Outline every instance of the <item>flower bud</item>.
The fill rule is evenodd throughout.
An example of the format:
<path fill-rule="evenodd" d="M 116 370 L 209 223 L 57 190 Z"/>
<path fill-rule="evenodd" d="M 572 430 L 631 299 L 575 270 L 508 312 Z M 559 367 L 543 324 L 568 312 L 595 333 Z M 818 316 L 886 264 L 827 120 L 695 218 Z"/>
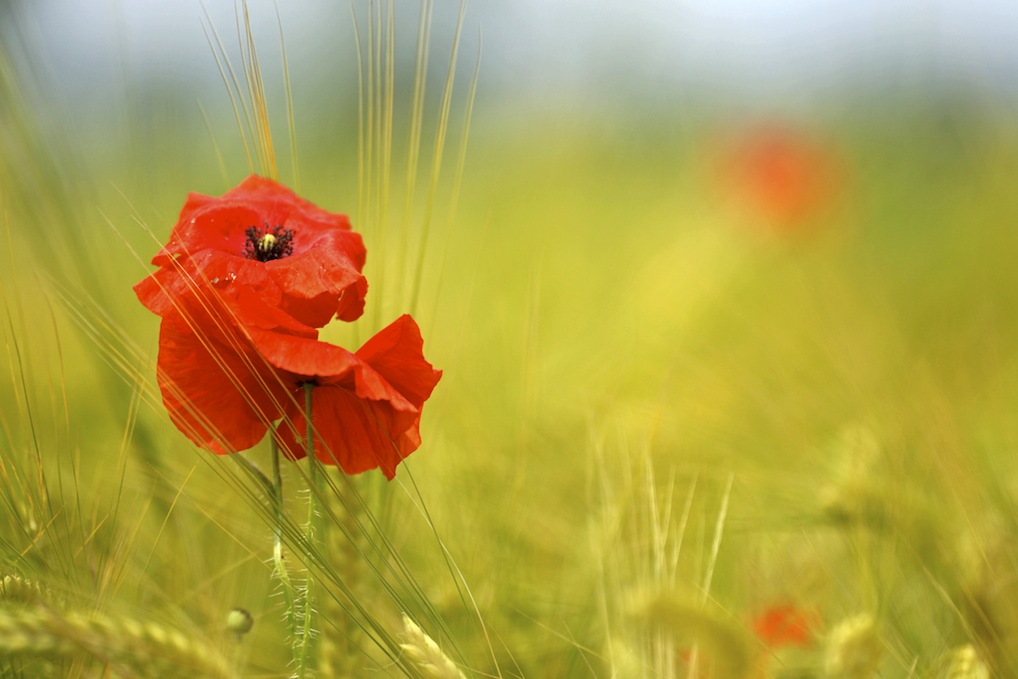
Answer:
<path fill-rule="evenodd" d="M 231 610 L 227 617 L 227 628 L 239 638 L 251 630 L 254 622 L 252 615 L 245 609 L 237 607 Z"/>

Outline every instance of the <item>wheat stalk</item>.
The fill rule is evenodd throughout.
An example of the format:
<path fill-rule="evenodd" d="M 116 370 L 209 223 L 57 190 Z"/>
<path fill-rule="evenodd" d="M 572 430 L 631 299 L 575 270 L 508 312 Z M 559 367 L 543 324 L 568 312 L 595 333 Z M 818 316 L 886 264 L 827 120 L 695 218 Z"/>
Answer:
<path fill-rule="evenodd" d="M 356 592 L 363 577 L 364 569 L 364 555 L 358 547 L 359 525 L 363 509 L 355 492 L 347 492 L 345 480 L 340 479 L 323 493 L 330 520 L 324 523 L 324 539 L 329 565 L 339 577 L 346 592 Z M 321 598 L 322 621 L 329 621 L 328 625 L 322 625 L 319 653 L 319 667 L 323 676 L 341 678 L 354 676 L 360 652 L 358 642 L 363 635 L 360 628 L 351 617 L 348 608 L 344 606 L 341 594 L 332 593 Z"/>

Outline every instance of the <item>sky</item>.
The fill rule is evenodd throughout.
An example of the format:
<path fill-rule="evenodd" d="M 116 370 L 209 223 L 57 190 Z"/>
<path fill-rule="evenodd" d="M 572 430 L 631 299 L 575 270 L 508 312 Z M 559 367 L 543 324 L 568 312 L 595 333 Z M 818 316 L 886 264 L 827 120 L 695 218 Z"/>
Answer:
<path fill-rule="evenodd" d="M 647 91 L 721 90 L 743 98 L 785 100 L 816 96 L 868 79 L 891 85 L 958 81 L 991 89 L 1018 88 L 1018 3 L 1014 0 L 469 0 L 465 14 L 462 62 L 472 63 L 481 42 L 482 84 L 522 99 L 599 93 L 622 87 Z M 207 18 L 199 0 L 37 0 L 15 3 L 18 33 L 32 43 L 41 68 L 64 88 L 94 89 L 127 77 L 175 82 L 189 88 L 222 87 L 205 31 L 214 25 L 231 48 L 236 44 L 234 0 L 206 0 Z M 271 0 L 249 0 L 264 64 L 278 58 L 279 27 L 282 23 L 292 72 L 324 71 L 346 63 L 346 72 L 353 73 L 351 7 L 364 18 L 366 0 L 293 0 L 277 5 Z M 460 4 L 459 0 L 436 0 L 434 25 L 436 62 L 441 63 Z M 407 24 L 407 44 L 412 43 L 419 5 L 418 0 L 396 0 L 397 14 Z"/>

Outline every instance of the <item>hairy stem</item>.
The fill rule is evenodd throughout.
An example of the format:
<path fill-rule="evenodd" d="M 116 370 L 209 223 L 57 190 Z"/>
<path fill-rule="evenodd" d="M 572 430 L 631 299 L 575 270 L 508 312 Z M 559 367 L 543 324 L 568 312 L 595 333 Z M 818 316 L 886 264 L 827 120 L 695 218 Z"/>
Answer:
<path fill-rule="evenodd" d="M 314 448 L 314 431 L 312 413 L 312 392 L 315 385 L 307 381 L 304 385 L 306 432 L 305 443 L 309 468 L 308 514 L 305 537 L 309 556 L 303 599 L 303 626 L 299 640 L 295 638 L 296 676 L 302 679 L 310 675 L 308 666 L 311 655 L 312 640 L 315 634 L 314 619 L 315 608 L 313 578 L 311 564 L 318 545 L 320 534 L 318 523 L 317 498 L 319 491 L 319 464 L 316 458 Z"/>
<path fill-rule="evenodd" d="M 284 561 L 282 537 L 284 506 L 283 508 L 283 488 L 280 467 L 278 446 L 274 434 L 270 439 L 273 474 L 273 500 L 274 523 L 273 531 L 274 535 L 273 556 L 274 575 L 279 579 L 286 604 L 286 615 L 288 626 L 288 632 L 295 645 L 296 643 L 298 613 L 295 606 L 295 592 Z"/>

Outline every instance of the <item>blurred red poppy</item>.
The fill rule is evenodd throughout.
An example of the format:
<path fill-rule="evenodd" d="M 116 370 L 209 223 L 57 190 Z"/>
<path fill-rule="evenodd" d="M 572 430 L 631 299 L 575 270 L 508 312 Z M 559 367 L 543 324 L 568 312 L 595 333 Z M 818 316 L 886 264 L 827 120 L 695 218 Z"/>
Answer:
<path fill-rule="evenodd" d="M 817 616 L 788 604 L 769 607 L 754 619 L 753 628 L 756 636 L 770 648 L 774 648 L 786 646 L 808 646 L 813 642 L 815 629 L 819 623 Z"/>
<path fill-rule="evenodd" d="M 253 175 L 219 198 L 190 193 L 167 243 L 151 261 L 160 268 L 135 286 L 135 292 L 146 307 L 162 317 L 169 313 L 180 296 L 196 286 L 212 285 L 228 296 L 236 296 L 238 290 L 247 289 L 301 323 L 313 327 L 322 327 L 335 317 L 351 322 L 362 314 L 368 285 L 362 273 L 366 252 L 360 235 L 352 231 L 348 217 L 323 210 L 296 195 L 288 188 L 272 180 Z"/>
<path fill-rule="evenodd" d="M 809 218 L 816 216 L 833 205 L 838 187 L 838 174 L 834 154 L 819 142 L 792 128 L 774 126 L 755 130 L 745 135 L 734 147 L 729 160 L 729 180 L 741 202 L 766 220 L 771 226 L 780 230 L 793 229 Z"/>
<path fill-rule="evenodd" d="M 317 340 L 317 330 L 299 323 L 263 301 L 249 290 L 241 290 L 235 298 L 189 290 L 181 295 L 163 319 L 158 362 L 159 383 L 164 402 L 175 425 L 196 444 L 220 455 L 250 448 L 264 436 L 273 421 L 282 418 L 276 437 L 285 455 L 295 460 L 305 456 L 304 384 L 312 383 L 312 419 L 316 433 L 316 458 L 354 474 L 378 467 L 391 480 L 399 462 L 420 446 L 419 426 L 422 407 L 442 375 L 422 357 L 423 340 L 415 322 L 405 314 L 372 338 L 356 353 Z"/>

